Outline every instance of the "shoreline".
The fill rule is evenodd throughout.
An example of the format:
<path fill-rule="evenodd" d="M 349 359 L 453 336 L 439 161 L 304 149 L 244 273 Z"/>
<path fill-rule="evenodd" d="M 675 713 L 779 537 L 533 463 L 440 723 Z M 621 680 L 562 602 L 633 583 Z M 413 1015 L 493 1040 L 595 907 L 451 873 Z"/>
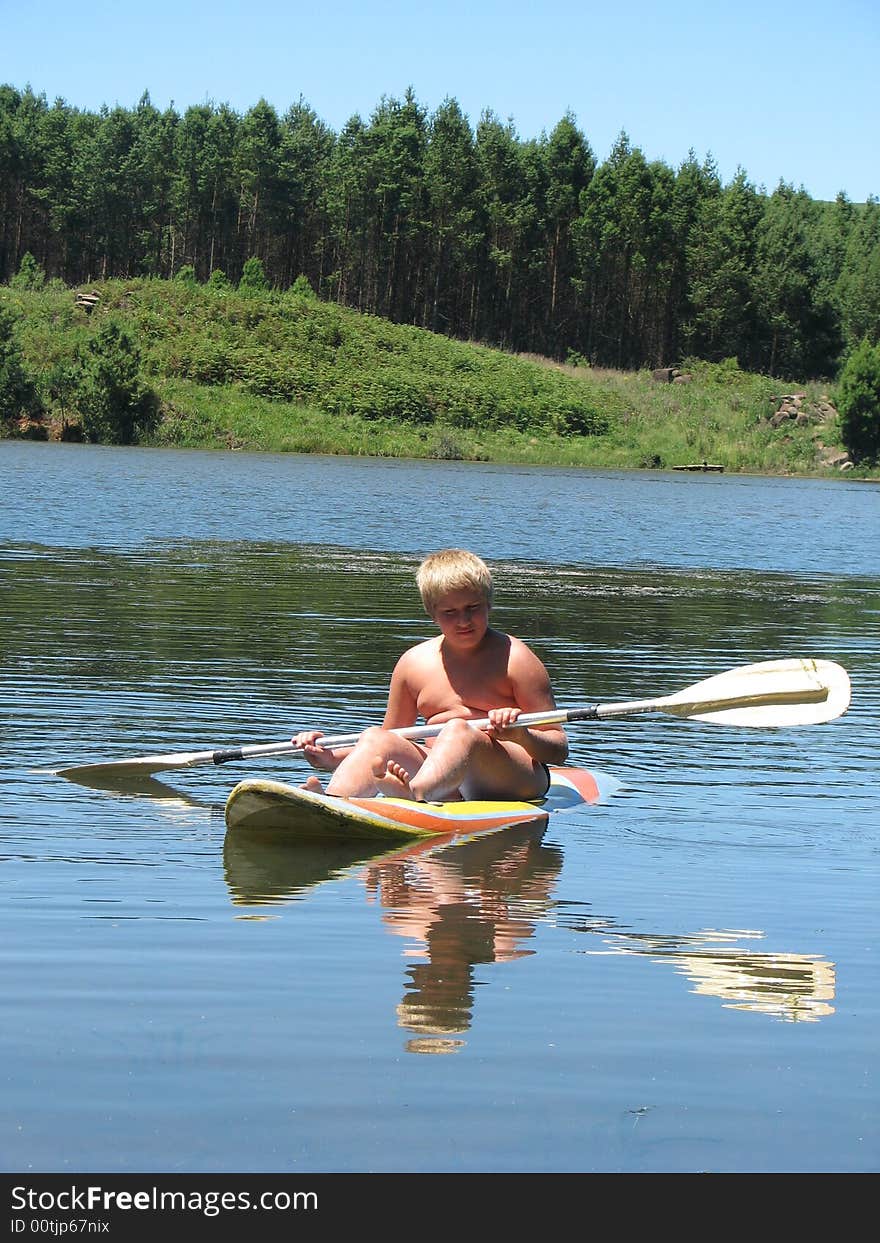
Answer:
<path fill-rule="evenodd" d="M 426 453 L 418 455 L 396 452 L 354 452 L 341 449 L 324 448 L 308 450 L 254 443 L 231 446 L 207 440 L 203 443 L 173 443 L 150 438 L 133 445 L 113 445 L 88 443 L 77 437 L 0 435 L 0 453 L 4 443 L 28 443 L 46 446 L 70 446 L 75 448 L 193 452 L 279 456 L 286 455 L 335 459 L 443 463 L 465 466 L 523 467 L 538 470 L 564 470 L 652 475 L 668 474 L 680 478 L 686 475 L 764 479 L 787 479 L 861 483 L 880 485 L 880 471 L 868 473 L 827 469 L 820 471 L 770 470 L 715 468 L 705 469 L 701 466 L 636 465 L 598 461 L 580 462 L 542 458 L 533 460 L 525 456 L 471 457 L 442 457 Z"/>

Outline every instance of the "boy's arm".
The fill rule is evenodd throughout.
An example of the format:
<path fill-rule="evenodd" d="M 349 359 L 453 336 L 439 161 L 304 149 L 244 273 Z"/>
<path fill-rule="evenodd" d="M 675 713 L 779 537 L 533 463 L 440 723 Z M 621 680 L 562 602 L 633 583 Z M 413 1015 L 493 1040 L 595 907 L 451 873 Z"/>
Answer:
<path fill-rule="evenodd" d="M 385 728 L 397 728 L 413 725 L 417 718 L 417 704 L 409 688 L 407 678 L 407 652 L 396 665 L 391 678 L 388 703 L 383 724 Z M 294 744 L 301 749 L 304 756 L 313 767 L 325 771 L 334 771 L 345 757 L 354 749 L 350 746 L 334 750 L 324 749 L 321 745 L 322 731 L 311 730 L 298 733 L 293 740 Z"/>
<path fill-rule="evenodd" d="M 508 671 L 517 707 L 492 710 L 488 715 L 493 721 L 493 731 L 496 736 L 507 738 L 518 743 L 538 762 L 553 765 L 563 764 L 568 756 L 568 739 L 565 731 L 559 724 L 525 727 L 516 726 L 515 719 L 519 713 L 533 713 L 556 709 L 556 705 L 548 673 L 544 665 L 525 643 L 512 638 Z"/>
<path fill-rule="evenodd" d="M 389 695 L 383 725 L 387 729 L 403 728 L 414 725 L 418 717 L 418 707 L 416 697 L 411 688 L 408 676 L 412 662 L 410 652 L 405 652 L 398 661 L 393 671 L 389 688 Z"/>

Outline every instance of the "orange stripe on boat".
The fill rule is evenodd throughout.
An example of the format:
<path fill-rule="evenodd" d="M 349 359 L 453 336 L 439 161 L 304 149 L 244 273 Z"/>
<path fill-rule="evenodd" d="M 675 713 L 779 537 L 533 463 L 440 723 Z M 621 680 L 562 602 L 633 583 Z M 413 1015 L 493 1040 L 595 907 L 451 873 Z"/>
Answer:
<path fill-rule="evenodd" d="M 538 805 L 524 804 L 520 806 L 499 803 L 497 810 L 489 810 L 486 805 L 463 802 L 459 804 L 445 804 L 443 811 L 432 809 L 430 805 L 390 798 L 350 797 L 345 802 L 389 822 L 398 823 L 418 830 L 435 833 L 466 832 L 546 818 L 549 813 Z M 479 811 L 468 810 L 479 806 Z"/>

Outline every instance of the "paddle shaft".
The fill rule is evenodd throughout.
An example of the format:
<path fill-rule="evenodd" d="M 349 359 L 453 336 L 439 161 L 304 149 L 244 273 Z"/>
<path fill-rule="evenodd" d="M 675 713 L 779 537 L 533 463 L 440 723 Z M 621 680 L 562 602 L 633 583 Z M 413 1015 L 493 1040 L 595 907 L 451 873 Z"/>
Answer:
<path fill-rule="evenodd" d="M 688 703 L 673 697 L 659 699 L 602 704 L 570 709 L 559 709 L 520 715 L 515 724 L 515 728 L 611 718 L 661 711 L 682 717 L 711 711 L 713 705 L 703 700 Z M 769 699 L 778 704 L 790 703 L 819 702 L 827 698 L 825 687 L 818 686 L 812 691 L 782 689 L 768 698 L 767 692 L 746 694 L 735 698 L 725 698 L 720 702 L 725 710 L 747 708 L 757 703 L 766 707 Z M 292 741 L 221 749 L 192 756 L 192 763 L 211 762 L 217 765 L 260 756 L 268 756 L 300 750 Z M 440 724 L 397 728 L 390 731 L 401 737 L 412 740 L 427 739 L 438 736 L 446 722 Z M 322 749 L 332 750 L 357 744 L 360 733 L 333 736 L 321 736 L 317 741 Z M 486 730 L 491 724 L 489 718 L 467 719 L 472 728 Z"/>
<path fill-rule="evenodd" d="M 194 754 L 191 763 L 210 762 L 218 765 L 250 758 L 280 754 L 301 750 L 292 741 L 269 744 L 247 745 Z M 599 705 L 595 707 L 570 710 L 552 710 L 548 712 L 521 715 L 516 722 L 517 726 L 525 726 L 556 723 L 580 719 L 598 719 Z M 401 737 L 412 740 L 426 739 L 438 736 L 443 728 L 443 724 L 395 728 L 391 732 Z M 333 750 L 348 746 L 354 746 L 360 738 L 360 732 L 345 735 L 321 736 L 317 741 L 322 749 Z M 467 721 L 475 729 L 486 729 L 491 725 L 488 718 Z"/>

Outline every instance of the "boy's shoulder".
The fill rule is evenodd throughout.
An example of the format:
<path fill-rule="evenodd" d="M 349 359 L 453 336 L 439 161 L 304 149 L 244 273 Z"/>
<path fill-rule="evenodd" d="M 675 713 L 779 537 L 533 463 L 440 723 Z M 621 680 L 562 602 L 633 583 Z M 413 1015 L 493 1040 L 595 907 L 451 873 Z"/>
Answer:
<path fill-rule="evenodd" d="M 512 677 L 524 677 L 545 676 L 546 670 L 542 660 L 526 642 L 513 635 L 505 635 L 508 646 L 508 669 Z"/>
<path fill-rule="evenodd" d="M 488 632 L 495 637 L 496 641 L 509 648 L 512 654 L 522 655 L 531 653 L 531 649 L 528 644 L 517 636 L 509 633 L 495 630 Z"/>
<path fill-rule="evenodd" d="M 418 663 L 427 659 L 434 659 L 439 657 L 440 647 L 440 637 L 436 636 L 424 640 L 411 646 L 402 653 L 398 661 L 399 666 Z"/>

